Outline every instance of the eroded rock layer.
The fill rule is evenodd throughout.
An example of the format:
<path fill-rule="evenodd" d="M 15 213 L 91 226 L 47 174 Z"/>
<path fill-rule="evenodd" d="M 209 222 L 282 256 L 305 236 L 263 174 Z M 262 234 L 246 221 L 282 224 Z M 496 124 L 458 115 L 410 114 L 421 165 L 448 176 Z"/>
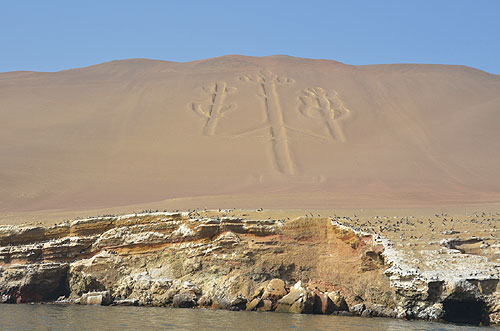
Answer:
<path fill-rule="evenodd" d="M 471 273 L 452 277 L 445 273 L 435 273 L 415 267 L 387 240 L 377 235 L 356 230 L 334 219 L 301 217 L 294 220 L 250 219 L 235 217 L 207 217 L 194 213 L 151 213 L 93 218 L 68 222 L 49 227 L 37 226 L 0 226 L 0 301 L 6 303 L 47 302 L 68 302 L 84 304 L 107 304 L 188 307 L 207 307 L 227 309 L 329 314 L 342 312 L 368 316 L 382 316 L 439 320 L 457 320 L 455 315 L 464 318 L 460 312 L 466 304 L 474 314 L 466 321 L 478 323 L 499 322 L 498 266 L 478 258 L 477 265 L 489 269 L 475 276 Z M 456 255 L 470 257 L 458 251 Z"/>

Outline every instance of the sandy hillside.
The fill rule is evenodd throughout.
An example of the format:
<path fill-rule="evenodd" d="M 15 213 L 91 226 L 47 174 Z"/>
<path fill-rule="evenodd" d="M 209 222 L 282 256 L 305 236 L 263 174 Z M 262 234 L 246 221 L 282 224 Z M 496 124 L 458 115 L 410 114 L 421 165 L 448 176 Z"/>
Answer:
<path fill-rule="evenodd" d="M 390 65 L 352 66 L 329 60 L 313 60 L 282 56 L 261 57 L 225 56 L 206 60 L 182 63 L 136 59 L 110 62 L 88 67 L 51 73 L 25 72 L 0 72 L 0 220 L 22 214 L 125 208 L 162 204 L 182 208 L 271 208 L 398 207 L 500 202 L 500 76 L 461 66 L 398 64 Z"/>

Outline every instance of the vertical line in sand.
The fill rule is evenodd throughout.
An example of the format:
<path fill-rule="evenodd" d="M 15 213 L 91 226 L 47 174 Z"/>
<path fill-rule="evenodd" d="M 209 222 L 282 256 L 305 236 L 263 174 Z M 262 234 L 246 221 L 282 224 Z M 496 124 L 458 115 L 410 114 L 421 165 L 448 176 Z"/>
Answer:
<path fill-rule="evenodd" d="M 215 91 L 213 95 L 213 102 L 207 123 L 205 127 L 205 135 L 214 135 L 216 125 L 218 120 L 221 115 L 223 102 L 225 97 L 227 84 L 224 82 L 217 82 L 216 84 Z"/>
<path fill-rule="evenodd" d="M 266 99 L 266 109 L 271 127 L 271 131 L 273 142 L 273 150 L 279 171 L 290 176 L 295 172 L 289 149 L 287 133 L 284 124 L 282 111 L 276 89 L 274 80 L 268 81 L 270 80 L 265 79 L 262 85 Z"/>

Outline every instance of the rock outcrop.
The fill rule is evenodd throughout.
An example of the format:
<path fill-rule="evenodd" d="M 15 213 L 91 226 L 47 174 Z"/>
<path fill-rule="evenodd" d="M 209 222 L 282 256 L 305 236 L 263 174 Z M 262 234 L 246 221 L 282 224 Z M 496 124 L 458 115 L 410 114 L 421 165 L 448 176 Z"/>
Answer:
<path fill-rule="evenodd" d="M 187 308 L 195 307 L 319 314 L 352 314 L 370 317 L 380 316 L 437 320 L 458 320 L 465 305 L 474 313 L 473 323 L 496 323 L 500 321 L 499 267 L 477 256 L 473 257 L 451 248 L 460 243 L 448 242 L 441 252 L 428 252 L 434 261 L 452 259 L 448 270 L 429 267 L 424 270 L 411 265 L 412 257 L 395 249 L 391 242 L 377 235 L 355 230 L 332 219 L 303 217 L 293 220 L 255 220 L 232 217 L 201 217 L 194 213 L 148 213 L 119 216 L 112 216 L 72 221 L 50 227 L 32 226 L 0 226 L 0 301 L 6 303 L 47 302 L 69 302 L 82 304 L 163 306 Z M 474 276 L 470 273 L 456 274 L 457 262 L 460 267 L 483 266 Z"/>

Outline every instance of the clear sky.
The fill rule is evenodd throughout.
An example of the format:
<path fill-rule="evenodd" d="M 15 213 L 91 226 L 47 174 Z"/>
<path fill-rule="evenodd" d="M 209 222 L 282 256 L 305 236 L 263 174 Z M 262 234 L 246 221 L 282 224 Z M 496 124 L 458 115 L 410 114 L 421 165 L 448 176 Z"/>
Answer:
<path fill-rule="evenodd" d="M 500 0 L 347 0 L 343 1 L 303 0 L 246 0 L 164 1 L 94 0 L 71 1 L 67 0 L 0 0 L 0 71 L 25 70 L 52 71 L 90 65 L 117 59 L 136 58 L 160 59 L 181 62 L 230 54 L 259 55 L 285 54 L 300 57 L 333 59 L 349 64 L 401 63 L 426 63 L 463 64 L 500 75 Z"/>

